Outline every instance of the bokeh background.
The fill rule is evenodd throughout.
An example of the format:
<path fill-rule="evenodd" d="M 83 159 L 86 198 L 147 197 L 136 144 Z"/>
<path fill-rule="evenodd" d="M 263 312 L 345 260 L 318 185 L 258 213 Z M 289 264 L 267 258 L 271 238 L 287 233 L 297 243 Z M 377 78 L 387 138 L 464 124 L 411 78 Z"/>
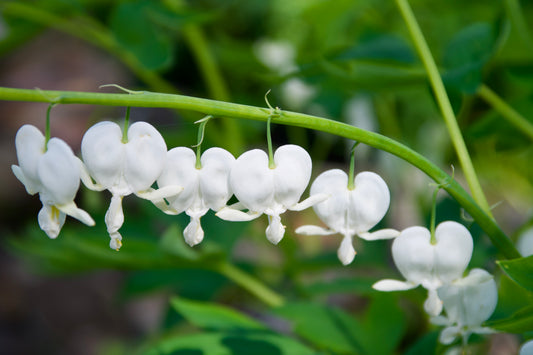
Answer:
<path fill-rule="evenodd" d="M 115 83 L 129 89 L 177 93 L 265 107 L 264 94 L 270 89 L 269 102 L 284 109 L 303 112 L 346 122 L 389 136 L 416 150 L 450 173 L 455 165 L 454 177 L 466 187 L 442 119 L 399 12 L 392 1 L 375 0 L 213 1 L 83 0 L 7 1 L 0 2 L 0 86 L 52 90 L 115 92 L 119 89 L 99 86 Z M 220 274 L 192 262 L 171 247 L 178 243 L 187 218 L 163 216 L 155 207 L 132 196 L 125 198 L 124 248 L 118 253 L 107 250 L 108 238 L 103 221 L 110 195 L 81 189 L 76 203 L 93 215 L 98 224 L 92 230 L 69 218 L 58 240 L 49 240 L 37 225 L 39 198 L 28 196 L 9 168 L 16 163 L 14 139 L 18 127 L 30 123 L 44 130 L 47 104 L 0 101 L 0 184 L 0 354 L 129 354 L 168 334 L 186 334 L 196 331 L 167 302 L 172 295 L 228 305 L 260 319 L 280 333 L 291 334 L 290 324 L 266 313 L 264 305 Z M 533 3 L 526 1 L 416 1 L 410 2 L 440 68 L 473 161 L 499 224 L 515 241 L 533 222 L 533 149 L 530 139 L 502 118 L 477 92 L 481 84 L 489 87 L 529 120 L 533 111 L 533 54 L 529 19 L 533 18 Z M 390 346 L 381 352 L 407 353 L 422 335 L 432 330 L 415 304 L 425 297 L 421 290 L 381 298 L 369 286 L 383 277 L 399 277 L 390 259 L 389 242 L 355 242 L 358 255 L 350 267 L 342 267 L 335 255 L 340 237 L 300 237 L 293 232 L 298 225 L 319 223 L 312 210 L 283 215 L 288 232 L 278 247 L 269 244 L 263 235 L 267 219 L 235 224 L 219 221 L 210 213 L 204 220 L 207 241 L 195 249 L 204 259 L 220 258 L 235 263 L 289 298 L 333 305 L 361 319 L 377 316 L 376 330 L 395 316 L 394 327 L 374 331 L 376 338 L 390 336 Z M 388 183 L 392 195 L 390 211 L 380 225 L 400 229 L 415 225 L 427 225 L 433 188 L 428 177 L 399 159 L 361 144 L 356 151 L 356 169 L 377 171 Z M 275 146 L 293 142 L 306 148 L 313 158 L 314 176 L 331 167 L 348 170 L 350 142 L 335 136 L 276 124 L 272 127 Z M 84 131 L 100 120 L 123 120 L 125 108 L 79 105 L 58 105 L 51 110 L 51 135 L 64 139 L 78 154 Z M 266 148 L 265 123 L 215 120 L 207 125 L 204 147 L 221 146 L 237 156 L 249 148 Z M 132 108 L 130 119 L 148 121 L 161 131 L 169 148 L 196 145 L 198 114 L 171 110 Z M 498 274 L 494 261 L 499 255 L 481 231 L 444 192 L 439 195 L 437 220 L 456 219 L 470 227 L 477 243 L 471 267 L 482 267 Z M 516 354 L 521 338 L 500 334 L 477 340 L 479 353 Z M 530 297 L 503 278 L 511 295 L 502 295 L 495 317 L 510 313 L 519 301 Z M 385 304 L 394 305 L 380 313 L 375 310 Z M 248 353 L 235 346 L 234 353 Z"/>

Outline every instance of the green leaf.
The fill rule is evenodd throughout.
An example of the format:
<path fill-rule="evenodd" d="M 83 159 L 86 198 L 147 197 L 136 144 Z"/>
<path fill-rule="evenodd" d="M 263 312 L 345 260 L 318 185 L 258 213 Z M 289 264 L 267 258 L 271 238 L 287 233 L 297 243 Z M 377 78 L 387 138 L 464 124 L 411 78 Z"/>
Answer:
<path fill-rule="evenodd" d="M 193 334 L 161 340 L 142 353 L 147 355 L 184 354 L 225 355 L 246 355 L 250 354 L 259 355 L 316 355 L 316 352 L 300 343 L 290 338 L 272 333 L 258 333 L 237 334 L 227 333 L 205 333 Z"/>
<path fill-rule="evenodd" d="M 295 333 L 319 348 L 329 351 L 345 354 L 357 354 L 364 353 L 361 343 L 361 326 L 359 322 L 348 314 L 339 309 L 333 308 L 318 304 L 300 302 L 302 303 L 289 303 L 275 310 L 276 314 L 280 315 L 293 323 L 293 329 Z"/>
<path fill-rule="evenodd" d="M 504 332 L 515 333 L 519 333 L 530 332 L 533 328 L 533 306 L 528 306 L 516 312 L 508 318 L 486 322 L 484 325 L 497 330 Z"/>
<path fill-rule="evenodd" d="M 509 260 L 503 260 L 497 261 L 498 264 L 505 273 L 514 281 L 519 285 L 533 293 L 533 255 L 528 257 Z"/>
<path fill-rule="evenodd" d="M 407 43 L 402 39 L 395 36 L 383 34 L 379 34 L 377 35 L 372 35 L 362 39 L 360 42 L 341 51 L 332 58 L 335 60 L 347 60 L 358 59 L 394 61 L 406 64 L 414 63 L 416 57 Z"/>
<path fill-rule="evenodd" d="M 223 306 L 207 302 L 202 302 L 184 299 L 175 297 L 170 301 L 173 308 L 191 323 L 200 328 L 205 329 L 228 330 L 245 329 L 257 330 L 266 329 L 264 325 L 245 315 L 230 308 Z"/>
<path fill-rule="evenodd" d="M 492 56 L 496 42 L 497 37 L 494 29 L 489 23 L 478 23 L 467 27 L 460 31 L 450 42 L 445 50 L 442 63 L 445 69 L 443 76 L 443 80 L 446 86 L 464 93 L 475 93 L 482 80 L 482 71 L 484 66 Z"/>
<path fill-rule="evenodd" d="M 432 331 L 434 332 L 427 333 L 415 342 L 404 354 L 405 355 L 431 354 L 435 354 L 438 344 L 439 346 L 438 339 L 439 335 L 439 331 Z"/>
<path fill-rule="evenodd" d="M 158 2 L 143 0 L 130 2 L 122 2 L 112 11 L 110 21 L 110 27 L 118 42 L 133 54 L 143 65 L 146 69 L 153 70 L 161 69 L 170 65 L 172 61 L 173 48 L 171 38 L 162 30 L 156 25 L 152 19 L 153 14 L 163 10 Z"/>
<path fill-rule="evenodd" d="M 399 308 L 396 295 L 384 293 L 376 293 L 373 298 L 365 315 L 365 319 L 363 323 L 363 333 L 361 337 L 362 345 L 372 354 L 392 354 L 398 345 L 406 330 L 406 320 L 403 311 Z"/>
<path fill-rule="evenodd" d="M 370 278 L 355 277 L 351 278 L 339 278 L 326 282 L 316 282 L 310 285 L 304 286 L 305 292 L 314 295 L 328 295 L 334 293 L 347 293 L 368 294 L 376 292 L 371 288 L 372 284 L 376 282 L 375 278 Z M 339 261 L 335 254 L 335 262 Z"/>

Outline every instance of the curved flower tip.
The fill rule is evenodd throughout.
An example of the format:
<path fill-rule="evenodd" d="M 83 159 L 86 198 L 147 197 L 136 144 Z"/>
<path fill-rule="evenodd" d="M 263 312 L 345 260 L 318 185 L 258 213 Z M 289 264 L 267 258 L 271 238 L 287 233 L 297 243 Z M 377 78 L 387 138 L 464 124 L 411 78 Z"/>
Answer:
<path fill-rule="evenodd" d="M 354 260 L 356 253 L 356 252 L 353 246 L 352 237 L 348 235 L 343 237 L 343 239 L 338 249 L 337 254 L 339 259 L 344 266 L 348 265 Z"/>
<path fill-rule="evenodd" d="M 276 245 L 280 242 L 284 235 L 285 231 L 285 227 L 281 222 L 280 216 L 278 215 L 269 216 L 271 215 L 268 216 L 269 221 L 269 225 L 266 229 L 266 235 L 268 240 L 272 243 Z"/>
<path fill-rule="evenodd" d="M 201 226 L 200 218 L 196 217 L 191 217 L 190 223 L 186 227 L 183 232 L 185 241 L 188 245 L 192 247 L 198 244 L 203 240 L 204 236 L 204 232 Z"/>
<path fill-rule="evenodd" d="M 38 214 L 38 222 L 41 229 L 47 234 L 49 238 L 54 239 L 57 237 L 61 229 L 65 222 L 66 215 L 59 210 L 54 206 L 47 205 L 43 205 L 43 206 Z"/>
<path fill-rule="evenodd" d="M 379 291 L 389 292 L 392 291 L 402 291 L 412 289 L 420 285 L 416 284 L 397 280 L 389 279 L 385 279 L 377 282 L 372 285 L 372 289 L 373 288 Z"/>
<path fill-rule="evenodd" d="M 122 237 L 119 232 L 115 232 L 110 234 L 110 243 L 109 245 L 111 249 L 118 251 L 122 246 Z"/>
<path fill-rule="evenodd" d="M 429 290 L 428 291 L 428 296 L 424 303 L 424 311 L 431 316 L 437 316 L 442 312 L 443 306 L 443 302 L 439 297 L 436 289 L 431 289 Z"/>

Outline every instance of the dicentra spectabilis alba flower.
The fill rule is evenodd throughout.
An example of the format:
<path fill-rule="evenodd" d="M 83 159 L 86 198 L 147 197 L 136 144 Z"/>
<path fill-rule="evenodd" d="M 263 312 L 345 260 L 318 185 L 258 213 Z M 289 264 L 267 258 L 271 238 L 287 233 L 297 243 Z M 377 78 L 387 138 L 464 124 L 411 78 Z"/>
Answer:
<path fill-rule="evenodd" d="M 95 186 L 87 175 L 82 176 L 83 182 L 90 188 L 97 190 L 109 190 L 112 195 L 110 206 L 105 216 L 106 227 L 111 239 L 110 248 L 117 250 L 122 246 L 122 237 L 118 231 L 124 222 L 124 216 L 122 208 L 122 198 L 133 193 L 139 197 L 150 200 L 155 200 L 175 195 L 181 191 L 183 187 L 175 186 L 168 186 L 163 189 L 155 190 L 150 187 L 162 173 L 165 164 L 167 149 L 163 137 L 154 127 L 145 122 L 137 122 L 131 125 L 127 131 L 127 141 L 123 141 L 123 134 L 119 125 L 113 122 L 106 121 L 95 124 L 87 131 L 83 138 L 81 148 L 83 160 L 88 172 L 97 183 Z"/>
<path fill-rule="evenodd" d="M 438 289 L 438 296 L 442 300 L 446 316 L 440 316 L 432 318 L 431 322 L 436 325 L 447 326 L 442 331 L 439 337 L 439 341 L 444 344 L 450 344 L 459 336 L 463 336 L 463 342 L 466 344 L 468 338 L 472 333 L 483 334 L 493 333 L 492 329 L 485 327 L 481 327 L 482 323 L 489 319 L 496 307 L 498 297 L 496 284 L 492 275 L 482 269 L 472 269 L 466 277 L 458 279 L 448 284 L 444 285 Z"/>
<path fill-rule="evenodd" d="M 280 146 L 272 156 L 276 167 L 270 168 L 268 155 L 264 151 L 257 149 L 247 151 L 237 158 L 230 173 L 230 186 L 239 203 L 235 205 L 222 208 L 216 215 L 224 220 L 235 221 L 248 221 L 257 218 L 264 213 L 268 216 L 269 224 L 266 230 L 267 239 L 275 245 L 284 237 L 285 227 L 281 222 L 280 215 L 287 210 L 301 211 L 324 199 L 326 196 L 313 196 L 301 202 L 298 201 L 308 185 L 312 168 L 312 161 L 307 151 L 296 145 L 288 145 Z M 247 208 L 248 212 L 238 210 Z"/>
<path fill-rule="evenodd" d="M 432 244 L 430 231 L 423 227 L 416 226 L 407 228 L 392 242 L 392 254 L 395 264 L 407 281 L 385 279 L 374 284 L 373 288 L 382 291 L 398 291 L 411 289 L 421 285 L 428 290 L 428 297 L 424 304 L 425 311 L 432 316 L 438 315 L 442 310 L 442 302 L 437 295 L 437 289 L 443 285 L 451 283 L 453 280 L 461 278 L 471 258 L 473 247 L 473 241 L 470 232 L 462 225 L 453 221 L 447 221 L 439 224 L 435 231 L 435 242 Z"/>
<path fill-rule="evenodd" d="M 520 349 L 519 355 L 533 355 L 533 340 L 530 340 L 522 345 Z"/>
<path fill-rule="evenodd" d="M 161 175 L 157 180 L 158 187 L 162 187 L 175 185 L 182 186 L 183 190 L 179 195 L 166 198 L 169 203 L 168 207 L 163 200 L 153 202 L 167 214 L 178 214 L 184 212 L 191 217 L 191 221 L 184 231 L 185 240 L 191 247 L 203 241 L 204 233 L 200 223 L 200 218 L 210 209 L 217 211 L 225 207 L 232 194 L 229 184 L 229 174 L 235 160 L 232 154 L 222 148 L 211 148 L 202 153 L 200 161 L 202 167 L 196 168 L 196 155 L 191 149 L 184 147 L 178 147 L 170 150 L 167 154 L 166 166 Z"/>
<path fill-rule="evenodd" d="M 18 161 L 19 165 L 12 165 L 12 170 L 15 175 L 24 185 L 27 192 L 31 195 L 38 193 L 43 206 L 38 215 L 38 221 L 41 229 L 51 238 L 57 237 L 65 221 L 67 214 L 90 226 L 95 225 L 94 221 L 87 212 L 78 208 L 74 201 L 80 182 L 80 166 L 79 159 L 75 157 L 70 147 L 62 140 L 58 138 L 51 138 L 45 146 L 45 136 L 33 125 L 24 125 L 18 130 L 15 141 Z"/>
<path fill-rule="evenodd" d="M 378 223 L 384 216 L 389 207 L 390 201 L 390 193 L 385 181 L 378 175 L 372 172 L 361 172 L 355 176 L 353 190 L 348 187 L 348 175 L 340 169 L 334 169 L 322 172 L 311 185 L 310 196 L 324 194 L 329 197 L 325 200 L 313 206 L 314 211 L 323 222 L 330 228 L 328 229 L 318 226 L 308 225 L 297 228 L 296 233 L 308 235 L 328 235 L 340 233 L 344 236 L 337 253 L 340 260 L 344 265 L 351 264 L 356 254 L 353 244 L 353 237 L 356 235 L 366 240 L 390 239 L 399 235 L 398 231 L 391 229 L 384 229 L 371 233 L 367 232 Z"/>

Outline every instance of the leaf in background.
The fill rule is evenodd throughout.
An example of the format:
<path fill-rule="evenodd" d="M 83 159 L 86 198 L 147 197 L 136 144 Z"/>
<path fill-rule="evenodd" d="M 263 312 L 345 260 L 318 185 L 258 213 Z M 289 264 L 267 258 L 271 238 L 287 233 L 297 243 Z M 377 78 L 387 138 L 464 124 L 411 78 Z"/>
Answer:
<path fill-rule="evenodd" d="M 438 339 L 440 331 L 434 331 L 425 334 L 419 339 L 410 347 L 407 350 L 403 355 L 409 355 L 430 354 L 435 354 L 438 346 L 439 346 Z"/>
<path fill-rule="evenodd" d="M 364 322 L 362 324 L 362 333 L 360 337 L 363 347 L 369 350 L 371 354 L 384 354 L 382 355 L 392 354 L 399 344 L 406 330 L 406 321 L 404 313 L 398 305 L 397 295 L 385 293 L 375 293 L 373 297 L 365 316 Z"/>
<path fill-rule="evenodd" d="M 210 330 L 266 330 L 265 326 L 250 317 L 228 307 L 208 302 L 203 302 L 188 300 L 182 298 L 174 297 L 171 301 L 171 306 L 187 320 L 194 325 L 200 328 Z"/>
<path fill-rule="evenodd" d="M 359 295 L 364 295 L 376 292 L 370 287 L 376 282 L 375 278 L 365 277 L 355 277 L 351 278 L 338 278 L 327 282 L 321 281 L 310 284 L 303 287 L 306 293 L 310 294 L 312 296 L 345 293 L 356 293 Z M 338 257 L 333 260 L 338 263 Z"/>
<path fill-rule="evenodd" d="M 442 63 L 445 69 L 442 77 L 446 86 L 464 93 L 470 94 L 475 93 L 482 80 L 482 72 L 483 68 L 493 54 L 497 38 L 497 34 L 494 28 L 488 23 L 478 23 L 469 26 L 460 31 L 450 42 L 445 50 Z"/>
<path fill-rule="evenodd" d="M 172 337 L 158 341 L 143 352 L 143 354 L 150 355 L 171 355 L 183 354 L 194 355 L 198 354 L 211 355 L 247 355 L 251 354 L 256 355 L 317 355 L 315 351 L 290 338 L 272 333 L 264 333 L 237 334 L 227 333 L 206 333 L 190 334 L 178 337 Z"/>
<path fill-rule="evenodd" d="M 119 43 L 132 53 L 143 65 L 146 69 L 153 70 L 157 70 L 167 67 L 172 63 L 173 55 L 173 45 L 170 36 L 156 25 L 151 18 L 151 14 L 163 11 L 159 2 L 143 0 L 131 2 L 122 2 L 111 12 L 110 23 L 110 28 Z"/>
<path fill-rule="evenodd" d="M 307 341 L 320 348 L 326 350 L 346 354 L 360 354 L 364 353 L 362 346 L 361 347 L 362 339 L 361 324 L 354 318 L 340 309 L 333 308 L 319 304 L 299 302 L 297 303 L 289 303 L 275 310 L 275 313 L 292 322 L 293 326 L 293 331 Z"/>
<path fill-rule="evenodd" d="M 484 325 L 489 327 L 503 332 L 516 333 L 521 334 L 519 333 L 531 332 L 533 329 L 533 306 L 528 306 L 514 313 L 511 317 L 504 319 L 496 320 L 487 322 L 486 321 Z"/>
<path fill-rule="evenodd" d="M 345 60 L 360 59 L 379 61 L 393 61 L 405 64 L 410 64 L 415 62 L 416 57 L 407 43 L 402 39 L 398 37 L 386 34 L 378 34 L 369 36 L 355 44 L 338 52 L 338 54 L 333 55 L 331 59 L 341 61 Z"/>
<path fill-rule="evenodd" d="M 519 285 L 533 293 L 533 254 L 532 256 L 521 258 L 509 260 L 502 260 L 496 262 L 506 274 L 514 281 Z"/>

